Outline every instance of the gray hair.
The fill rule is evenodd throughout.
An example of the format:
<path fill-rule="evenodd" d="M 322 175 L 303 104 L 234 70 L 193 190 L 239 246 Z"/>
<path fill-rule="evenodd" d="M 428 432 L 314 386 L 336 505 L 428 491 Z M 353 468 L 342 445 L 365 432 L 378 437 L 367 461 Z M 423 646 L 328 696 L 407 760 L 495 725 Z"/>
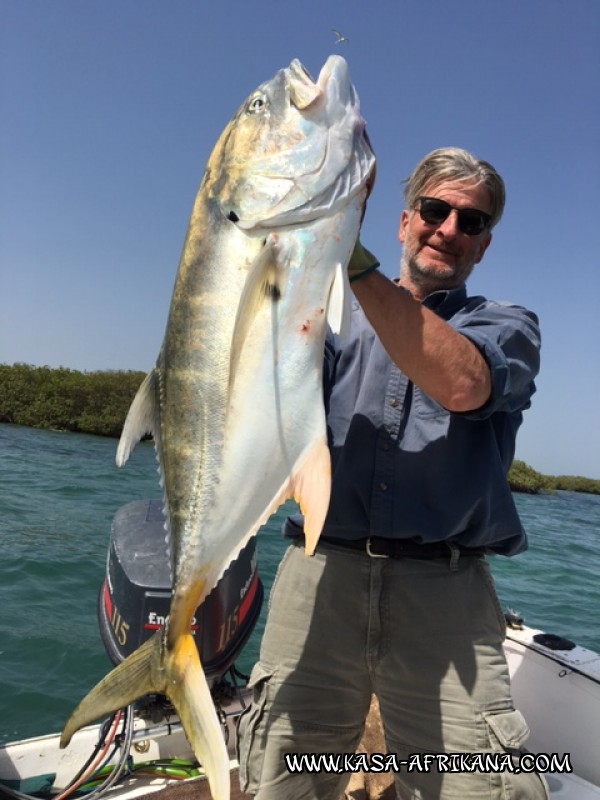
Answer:
<path fill-rule="evenodd" d="M 415 208 L 418 197 L 422 196 L 426 187 L 449 181 L 473 181 L 477 184 L 482 184 L 487 188 L 490 199 L 492 219 L 489 228 L 494 227 L 499 221 L 503 213 L 505 202 L 505 186 L 503 180 L 492 165 L 486 161 L 477 159 L 465 150 L 458 148 L 441 148 L 433 151 L 422 159 L 409 177 L 405 181 L 404 196 L 408 208 Z"/>

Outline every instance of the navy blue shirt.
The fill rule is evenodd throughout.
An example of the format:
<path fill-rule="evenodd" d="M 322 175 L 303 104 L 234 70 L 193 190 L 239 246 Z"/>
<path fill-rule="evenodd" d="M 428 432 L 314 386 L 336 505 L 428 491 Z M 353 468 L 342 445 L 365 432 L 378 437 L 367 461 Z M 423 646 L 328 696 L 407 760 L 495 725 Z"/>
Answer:
<path fill-rule="evenodd" d="M 468 296 L 465 287 L 435 292 L 422 302 L 477 346 L 491 369 L 492 389 L 489 401 L 481 409 L 465 413 L 450 413 L 413 384 L 392 362 L 358 304 L 354 300 L 350 338 L 343 344 L 332 335 L 326 345 L 324 382 L 329 444 L 332 458 L 332 494 L 323 536 L 353 539 L 378 536 L 426 542 L 449 540 L 462 545 L 510 555 L 526 549 L 526 536 L 518 516 L 506 477 L 514 456 L 516 434 L 535 388 L 534 378 L 539 368 L 540 334 L 536 315 L 522 307 Z M 287 534 L 297 527 L 288 524 Z"/>

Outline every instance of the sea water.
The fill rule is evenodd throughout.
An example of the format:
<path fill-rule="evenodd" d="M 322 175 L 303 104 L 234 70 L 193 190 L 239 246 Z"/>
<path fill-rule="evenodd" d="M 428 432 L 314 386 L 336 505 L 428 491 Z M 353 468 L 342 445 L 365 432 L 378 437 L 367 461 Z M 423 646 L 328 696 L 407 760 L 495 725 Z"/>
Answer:
<path fill-rule="evenodd" d="M 132 500 L 161 497 L 152 444 L 140 444 L 123 470 L 115 467 L 116 441 L 99 437 L 0 425 L 0 743 L 61 730 L 72 708 L 111 667 L 101 642 L 96 615 L 97 596 L 104 577 L 111 520 L 118 507 Z M 565 636 L 579 644 L 600 651 L 600 497 L 562 492 L 537 496 L 516 495 L 517 505 L 529 536 L 530 550 L 515 558 L 492 557 L 491 562 L 503 608 L 519 612 L 528 625 Z M 285 545 L 279 530 L 288 507 L 274 515 L 258 536 L 258 569 L 267 595 Z M 237 665 L 248 670 L 257 656 L 266 610 L 266 601 L 258 623 Z"/>

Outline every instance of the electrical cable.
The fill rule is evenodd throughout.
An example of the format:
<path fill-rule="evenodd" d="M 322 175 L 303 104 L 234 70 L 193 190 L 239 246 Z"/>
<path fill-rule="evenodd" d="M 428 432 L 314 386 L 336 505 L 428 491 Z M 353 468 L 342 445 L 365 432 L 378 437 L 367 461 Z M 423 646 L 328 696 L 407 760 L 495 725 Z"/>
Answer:
<path fill-rule="evenodd" d="M 116 731 L 122 714 L 119 710 L 114 716 L 107 738 L 107 740 L 94 761 L 89 767 L 87 771 L 76 781 L 69 784 L 54 800 L 63 800 L 70 795 L 94 772 L 98 765 L 102 762 L 112 743 L 116 735 Z"/>
<path fill-rule="evenodd" d="M 96 767 L 103 759 L 111 744 L 114 739 L 122 711 L 118 711 L 103 725 L 100 734 L 99 739 L 91 755 L 72 781 L 66 786 L 60 794 L 53 798 L 53 800 L 63 800 L 74 792 L 78 786 L 82 784 L 94 771 Z M 4 794 L 16 800 L 39 800 L 39 797 L 21 792 L 0 783 L 0 794 Z"/>

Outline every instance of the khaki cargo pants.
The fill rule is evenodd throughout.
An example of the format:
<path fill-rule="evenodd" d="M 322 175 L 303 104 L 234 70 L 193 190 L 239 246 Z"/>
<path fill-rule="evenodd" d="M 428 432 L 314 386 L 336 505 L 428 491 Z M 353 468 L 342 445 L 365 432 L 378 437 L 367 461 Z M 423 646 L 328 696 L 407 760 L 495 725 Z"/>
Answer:
<path fill-rule="evenodd" d="M 456 772 L 427 761 L 425 754 L 463 754 L 494 754 L 517 758 L 529 732 L 524 718 L 512 705 L 508 671 L 502 647 L 505 625 L 487 562 L 478 557 L 428 560 L 378 558 L 323 543 L 312 558 L 306 557 L 301 546 L 291 545 L 281 563 L 271 593 L 268 618 L 259 659 L 251 675 L 253 702 L 239 720 L 238 752 L 241 789 L 263 800 L 339 800 L 355 763 L 350 758 L 359 743 L 372 692 L 378 696 L 386 736 L 387 756 L 393 757 L 398 798 L 419 800 L 540 800 L 548 797 L 545 781 L 539 775 L 504 772 Z M 312 762 L 298 760 L 301 754 L 316 754 Z"/>

